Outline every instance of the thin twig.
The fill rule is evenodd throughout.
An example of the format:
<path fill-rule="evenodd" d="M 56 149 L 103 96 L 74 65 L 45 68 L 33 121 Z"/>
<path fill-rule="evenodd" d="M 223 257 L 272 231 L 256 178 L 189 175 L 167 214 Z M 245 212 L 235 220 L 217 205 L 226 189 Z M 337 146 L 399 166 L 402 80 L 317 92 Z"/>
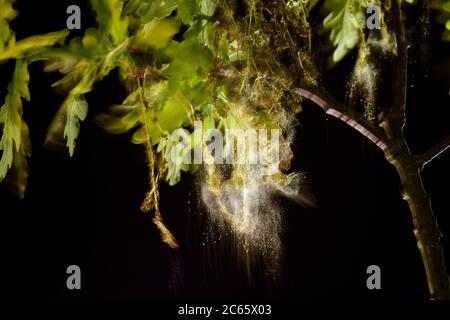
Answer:
<path fill-rule="evenodd" d="M 425 166 L 434 159 L 450 148 L 450 135 L 449 135 L 440 142 L 423 153 L 417 156 L 417 159 L 419 164 L 422 168 Z"/>

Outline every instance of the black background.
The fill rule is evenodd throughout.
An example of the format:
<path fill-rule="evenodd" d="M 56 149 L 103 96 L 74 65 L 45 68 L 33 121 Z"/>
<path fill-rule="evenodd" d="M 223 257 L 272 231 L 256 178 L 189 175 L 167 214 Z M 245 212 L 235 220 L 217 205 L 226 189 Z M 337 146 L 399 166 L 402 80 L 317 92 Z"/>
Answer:
<path fill-rule="evenodd" d="M 181 243 L 181 249 L 176 252 L 165 247 L 149 215 L 140 212 L 139 207 L 148 187 L 143 147 L 130 144 L 130 135 L 110 136 L 95 125 L 92 118 L 112 104 L 121 102 L 126 95 L 115 72 L 96 86 L 87 97 L 90 107 L 89 118 L 83 123 L 74 158 L 64 157 L 42 148 L 46 129 L 64 97 L 53 90 L 50 85 L 61 75 L 43 73 L 41 62 L 31 65 L 31 103 L 24 103 L 25 118 L 30 128 L 33 146 L 28 189 L 24 201 L 19 200 L 4 190 L 0 191 L 0 293 L 7 298 L 72 299 L 115 298 L 134 299 L 197 299 L 273 298 L 281 300 L 350 299 L 410 299 L 425 300 L 427 296 L 426 279 L 413 234 L 409 210 L 400 195 L 401 186 L 395 169 L 385 161 L 383 154 L 351 128 L 333 118 L 328 117 L 316 106 L 306 103 L 300 116 L 295 151 L 294 169 L 306 172 L 319 204 L 318 209 L 304 209 L 287 200 L 279 201 L 284 208 L 282 277 L 277 287 L 270 287 L 256 265 L 253 278 L 249 281 L 242 270 L 229 260 L 226 252 L 215 253 L 216 263 L 210 263 L 210 251 L 203 246 L 204 216 L 199 213 L 195 187 L 190 176 L 186 175 L 176 187 L 161 186 L 162 211 L 169 227 Z M 447 92 L 450 87 L 433 69 L 450 55 L 449 45 L 440 43 L 439 36 L 442 25 L 433 28 L 433 49 L 425 59 L 420 50 L 412 50 L 411 62 L 425 62 L 425 68 L 411 68 L 408 104 L 409 123 L 407 133 L 413 151 L 421 153 L 448 133 L 450 108 Z M 69 4 L 79 4 L 82 9 L 82 31 L 72 31 L 73 36 L 82 34 L 83 30 L 95 24 L 88 7 L 81 1 L 20 1 L 15 4 L 21 15 L 11 24 L 19 40 L 30 35 L 65 29 L 67 16 L 66 9 Z M 448 194 L 450 177 L 449 156 L 448 151 L 428 166 L 424 173 L 424 181 L 443 231 L 447 265 L 450 265 L 450 198 Z M 340 98 L 344 99 L 344 87 L 353 56 L 328 74 L 325 83 Z M 369 291 L 366 287 L 366 267 L 372 264 L 380 265 L 382 273 L 382 291 Z M 69 291 L 66 287 L 66 267 L 72 264 L 79 265 L 82 271 L 82 291 Z M 0 92 L 3 100 L 14 68 L 12 61 L 0 66 Z M 390 88 L 390 79 L 386 79 L 383 86 Z"/>

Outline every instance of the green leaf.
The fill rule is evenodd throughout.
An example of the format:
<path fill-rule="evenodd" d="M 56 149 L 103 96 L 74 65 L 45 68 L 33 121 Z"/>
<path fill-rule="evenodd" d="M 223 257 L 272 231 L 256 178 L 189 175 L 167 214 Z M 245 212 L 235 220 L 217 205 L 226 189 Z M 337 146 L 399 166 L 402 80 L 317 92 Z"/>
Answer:
<path fill-rule="evenodd" d="M 187 107 L 189 109 L 188 100 L 180 94 L 175 94 L 167 99 L 160 111 L 146 110 L 146 120 L 147 128 L 142 127 L 133 134 L 132 141 L 133 143 L 138 144 L 144 143 L 147 139 L 147 134 L 152 146 L 159 143 L 163 135 L 169 134 L 183 125 L 187 118 Z"/>
<path fill-rule="evenodd" d="M 135 40 L 135 44 L 137 44 L 139 48 L 147 49 L 149 46 L 155 49 L 160 49 L 166 47 L 175 34 L 179 31 L 180 25 L 179 19 L 172 18 L 168 18 L 161 20 L 155 19 L 145 24 L 137 33 Z"/>
<path fill-rule="evenodd" d="M 151 14 L 146 16 L 146 21 L 150 21 L 151 19 L 156 18 L 162 19 L 167 17 L 171 15 L 174 10 L 177 9 L 178 5 L 178 1 L 176 0 L 165 0 L 163 1 L 162 1 L 160 6 L 158 7 L 156 11 Z"/>
<path fill-rule="evenodd" d="M 188 133 L 183 130 L 180 130 L 179 133 L 182 137 L 183 142 L 174 138 L 171 135 L 166 137 L 162 138 L 158 145 L 157 151 L 161 154 L 167 166 L 167 170 L 165 179 L 171 186 L 175 185 L 180 181 L 181 177 L 181 171 L 187 172 L 189 169 L 189 164 L 184 163 L 180 160 L 182 159 L 191 151 L 193 143 L 192 144 L 193 139 L 192 135 Z"/>
<path fill-rule="evenodd" d="M 323 22 L 324 28 L 331 31 L 330 35 L 330 39 L 335 48 L 332 58 L 332 64 L 336 63 L 342 60 L 348 52 L 354 48 L 358 43 L 361 37 L 361 30 L 363 29 L 365 22 L 364 10 L 362 4 L 362 0 L 327 0 L 324 5 L 324 7 L 328 14 Z"/>
<path fill-rule="evenodd" d="M 124 1 L 122 0 L 91 0 L 92 6 L 96 10 L 97 14 L 97 20 L 99 24 L 99 30 L 105 35 L 111 39 L 113 45 L 117 45 L 125 41 L 128 36 L 128 18 L 122 16 L 122 12 Z"/>
<path fill-rule="evenodd" d="M 166 101 L 169 95 L 168 88 L 168 81 L 161 81 L 144 88 L 144 99 L 150 107 L 154 108 L 158 106 Z M 136 101 L 136 97 L 130 95 L 126 100 L 125 104 L 130 100 Z M 140 98 L 140 92 L 138 95 L 139 103 L 141 103 Z"/>
<path fill-rule="evenodd" d="M 142 122 L 142 110 L 140 106 L 134 106 L 118 105 L 110 107 L 109 114 L 104 114 L 98 115 L 95 119 L 96 123 L 100 126 L 106 131 L 113 134 L 119 134 L 127 132 Z"/>
<path fill-rule="evenodd" d="M 205 82 L 201 82 L 196 86 L 191 88 L 185 94 L 186 98 L 190 101 L 194 109 L 194 110 L 198 110 L 209 103 L 211 99 L 211 95 L 207 88 L 206 84 Z"/>
<path fill-rule="evenodd" d="M 138 16 L 141 24 L 144 24 L 154 19 L 163 19 L 171 15 L 174 10 L 177 9 L 179 1 L 175 0 L 158 0 L 148 1 L 132 0 L 128 1 L 125 7 L 124 12 L 125 15 L 130 15 L 132 14 Z"/>
<path fill-rule="evenodd" d="M 153 112 L 149 111 L 147 113 L 147 130 L 150 136 L 151 144 L 157 144 L 160 140 L 162 134 L 169 133 L 173 132 L 175 129 L 180 128 L 187 118 L 187 114 L 186 110 L 189 108 L 188 101 L 180 94 L 175 94 L 168 98 L 161 110 L 154 112 L 154 118 L 153 116 Z M 162 133 L 160 129 L 163 131 Z"/>
<path fill-rule="evenodd" d="M 0 53 L 4 48 L 9 46 L 11 42 L 14 42 L 14 34 L 9 27 L 9 22 L 13 20 L 17 16 L 17 12 L 13 8 L 12 3 L 15 1 L 11 0 L 0 0 Z"/>
<path fill-rule="evenodd" d="M 83 58 L 76 63 L 71 65 L 72 69 L 67 75 L 53 85 L 56 86 L 62 85 L 71 91 L 49 126 L 45 142 L 45 146 L 61 149 L 64 139 L 67 138 L 66 144 L 69 148 L 69 152 L 72 157 L 75 146 L 75 140 L 78 136 L 79 132 L 79 122 L 85 120 L 88 105 L 83 95 L 92 90 L 94 83 L 101 80 L 108 75 L 110 71 L 120 64 L 122 58 L 129 44 L 129 39 L 125 39 L 124 41 L 103 55 L 94 59 Z"/>
<path fill-rule="evenodd" d="M 45 146 L 61 151 L 64 144 L 63 140 L 67 138 L 65 145 L 69 148 L 69 155 L 73 156 L 75 145 L 75 140 L 78 136 L 79 132 L 79 121 L 83 121 L 87 114 L 87 103 L 83 94 L 90 92 L 95 82 L 107 75 L 111 68 L 105 69 L 102 62 L 91 62 L 83 58 L 70 73 L 53 85 L 66 85 L 72 87 L 67 97 L 59 109 L 49 126 L 45 140 Z"/>
<path fill-rule="evenodd" d="M 2 128 L 2 136 L 0 142 L 0 150 L 2 150 L 2 155 L 0 161 L 0 182 L 5 178 L 9 170 L 14 162 L 17 170 L 26 170 L 21 173 L 22 178 L 18 180 L 18 191 L 19 195 L 23 196 L 24 188 L 24 183 L 23 174 L 27 175 L 27 171 L 28 167 L 26 163 L 26 159 L 30 154 L 29 139 L 28 128 L 22 118 L 23 110 L 22 99 L 30 100 L 28 87 L 29 79 L 29 75 L 26 62 L 22 60 L 16 60 L 16 65 L 13 78 L 8 87 L 8 94 L 3 105 L 0 109 L 0 125 Z"/>
<path fill-rule="evenodd" d="M 87 116 L 88 109 L 88 105 L 83 95 L 79 95 L 75 96 L 70 95 L 63 104 L 63 109 L 65 110 L 67 117 L 66 124 L 64 130 L 64 138 L 67 138 L 67 147 L 68 145 L 70 155 L 73 156 L 75 145 L 75 141 L 79 134 L 80 126 L 79 122 L 84 121 Z"/>
<path fill-rule="evenodd" d="M 213 116 L 214 108 L 212 105 L 210 105 L 205 108 L 203 119 L 203 130 L 205 131 L 216 128 L 215 123 Z"/>
<path fill-rule="evenodd" d="M 38 49 L 55 45 L 57 43 L 62 43 L 69 33 L 68 29 L 63 31 L 53 32 L 43 35 L 31 36 L 22 40 L 18 41 L 13 45 L 7 48 L 2 52 L 0 52 L 0 61 L 9 59 L 14 58 L 20 58 L 29 51 L 33 49 Z"/>
<path fill-rule="evenodd" d="M 177 18 L 179 18 L 183 23 L 187 25 L 191 25 L 194 21 L 194 17 L 197 13 L 198 7 L 195 2 L 196 1 L 186 0 L 180 0 L 178 1 L 179 5 L 177 11 Z"/>
<path fill-rule="evenodd" d="M 28 180 L 29 170 L 27 159 L 31 156 L 31 143 L 29 135 L 29 131 L 28 127 L 24 121 L 22 122 L 21 133 L 22 137 L 21 141 L 21 145 L 19 151 L 14 151 L 13 161 L 13 165 L 5 180 L 15 191 L 19 197 L 23 199 L 25 194 L 26 189 Z"/>
<path fill-rule="evenodd" d="M 142 3 L 146 3 L 144 1 L 138 0 L 128 0 L 125 5 L 123 12 L 124 15 L 129 15 L 136 11 Z"/>
<path fill-rule="evenodd" d="M 209 16 L 213 16 L 214 13 L 216 8 L 216 5 L 213 0 L 198 0 L 196 1 L 200 1 L 200 10 L 203 15 Z"/>
<path fill-rule="evenodd" d="M 161 111 L 156 112 L 156 116 L 158 120 L 160 126 L 164 131 L 171 132 L 176 129 L 182 126 L 182 125 L 187 118 L 187 112 L 186 112 L 189 108 L 189 101 L 181 94 L 173 94 L 166 102 L 164 106 Z"/>
<path fill-rule="evenodd" d="M 195 65 L 185 62 L 177 60 L 174 60 L 169 66 L 168 68 L 164 70 L 164 74 L 170 77 L 169 83 L 169 87 L 174 91 L 178 90 L 179 88 L 187 86 L 191 88 L 197 85 L 202 81 L 203 81 L 203 77 L 199 76 L 197 73 L 197 69 Z"/>
<path fill-rule="evenodd" d="M 140 1 L 140 5 L 139 6 L 136 10 L 136 14 L 141 17 L 150 17 L 151 21 L 154 17 L 156 11 L 161 5 L 163 1 L 161 0 L 154 0 L 152 1 Z M 142 21 L 142 23 L 146 23 L 150 20 L 144 20 L 146 21 Z"/>
<path fill-rule="evenodd" d="M 66 61 L 62 60 L 56 61 L 54 62 L 54 66 L 59 66 L 64 67 L 65 66 L 71 71 L 62 78 L 56 82 L 52 84 L 52 87 L 57 87 L 62 86 L 65 90 L 70 91 L 79 84 L 82 79 L 87 82 L 90 79 L 85 79 L 86 75 L 92 69 L 98 70 L 98 66 L 96 69 L 92 62 L 86 59 L 83 59 L 73 64 L 66 65 Z M 95 80 L 95 74 L 91 80 L 93 84 Z M 54 67 L 53 68 L 48 71 L 54 70 Z M 68 68 L 72 68 L 71 70 Z"/>
<path fill-rule="evenodd" d="M 169 66 L 162 72 L 170 77 L 169 84 L 171 88 L 177 88 L 181 87 L 185 84 L 191 88 L 197 86 L 202 81 L 207 79 L 207 74 L 212 66 L 212 57 L 199 42 L 196 35 L 192 34 L 186 39 L 180 43 L 174 41 L 164 50 L 167 56 L 173 59 Z"/>
<path fill-rule="evenodd" d="M 319 0 L 310 0 L 309 2 L 308 0 L 308 4 L 307 8 L 308 12 L 310 12 L 314 9 L 317 4 Z"/>

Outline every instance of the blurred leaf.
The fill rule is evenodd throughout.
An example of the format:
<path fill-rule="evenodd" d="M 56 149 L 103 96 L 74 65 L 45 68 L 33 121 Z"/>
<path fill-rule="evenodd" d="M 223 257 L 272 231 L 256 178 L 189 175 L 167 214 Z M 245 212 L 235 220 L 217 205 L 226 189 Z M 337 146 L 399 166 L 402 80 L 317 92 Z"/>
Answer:
<path fill-rule="evenodd" d="M 311 0 L 309 2 L 308 0 L 308 5 L 307 9 L 309 13 L 310 12 L 314 9 L 317 4 L 319 0 Z"/>
<path fill-rule="evenodd" d="M 13 8 L 12 3 L 15 1 L 11 0 L 0 0 L 0 52 L 6 47 L 7 47 L 11 44 L 9 43 L 14 41 L 14 34 L 9 27 L 9 22 L 13 20 L 17 16 L 17 12 Z"/>
<path fill-rule="evenodd" d="M 216 7 L 215 2 L 214 4 L 213 0 L 200 0 L 200 9 L 201 13 L 207 16 L 211 16 L 214 14 Z"/>
<path fill-rule="evenodd" d="M 174 10 L 177 9 L 178 5 L 178 1 L 176 0 L 166 0 L 162 1 L 160 6 L 157 9 L 157 10 L 150 15 L 148 14 L 146 17 L 146 21 L 150 21 L 153 18 L 157 18 L 162 19 L 167 17 L 171 15 Z"/>
<path fill-rule="evenodd" d="M 85 32 L 85 33 L 82 39 L 82 43 L 83 47 L 89 50 L 95 50 L 101 43 L 101 33 L 98 29 L 92 28 L 88 28 Z"/>
<path fill-rule="evenodd" d="M 58 147 L 62 145 L 62 139 L 68 138 L 66 144 L 69 149 L 70 156 L 73 156 L 75 145 L 75 140 L 78 136 L 79 132 L 79 122 L 85 120 L 87 113 L 88 105 L 83 94 L 90 92 L 95 82 L 101 79 L 108 74 L 111 68 L 105 68 L 101 62 L 90 63 L 87 61 L 82 61 L 65 77 L 56 84 L 67 84 L 71 86 L 74 82 L 77 84 L 73 87 L 52 121 L 47 131 L 45 145 L 51 147 Z"/>
<path fill-rule="evenodd" d="M 212 66 L 212 58 L 210 55 L 200 43 L 195 35 L 192 35 L 180 43 L 174 41 L 164 50 L 167 56 L 173 59 L 168 68 L 162 72 L 170 77 L 169 84 L 170 88 L 181 87 L 185 84 L 192 88 L 198 85 L 203 80 L 207 78 L 207 74 Z"/>
<path fill-rule="evenodd" d="M 145 1 L 137 0 L 128 0 L 125 5 L 123 10 L 123 14 L 128 15 L 129 15 L 134 12 L 139 8 L 140 4 L 144 2 Z"/>
<path fill-rule="evenodd" d="M 160 141 L 162 134 L 169 133 L 173 132 L 175 129 L 180 128 L 187 118 L 186 110 L 189 106 L 187 104 L 187 100 L 179 94 L 175 94 L 167 99 L 161 110 L 155 112 L 153 111 L 147 111 L 147 132 L 149 133 L 151 145 L 155 145 Z M 163 131 L 162 133 L 160 129 Z"/>
<path fill-rule="evenodd" d="M 18 151 L 14 150 L 13 158 L 13 162 L 12 166 L 3 182 L 6 186 L 10 188 L 13 193 L 15 193 L 22 199 L 24 198 L 27 185 L 29 172 L 29 168 L 27 158 L 31 156 L 31 143 L 29 135 L 29 131 L 28 127 L 24 121 L 22 121 L 21 134 L 22 135 L 21 140 L 20 150 Z"/>
<path fill-rule="evenodd" d="M 70 32 L 67 30 L 57 32 L 53 32 L 43 35 L 31 36 L 22 40 L 18 41 L 13 45 L 7 48 L 2 52 L 0 52 L 0 61 L 9 59 L 14 58 L 20 58 L 26 53 L 30 50 L 35 49 L 52 46 L 58 43 L 63 42 L 69 33 Z"/>
<path fill-rule="evenodd" d="M 80 128 L 78 123 L 86 118 L 88 105 L 83 94 L 78 92 L 80 90 L 72 90 L 63 103 L 54 117 L 47 130 L 45 141 L 45 146 L 60 151 L 64 145 L 64 139 L 67 139 L 65 144 L 69 149 L 70 156 L 73 156 L 75 145 L 75 141 L 78 136 Z"/>
<path fill-rule="evenodd" d="M 178 135 L 182 137 L 182 139 L 175 139 L 174 136 L 170 135 L 161 139 L 158 145 L 157 151 L 161 154 L 166 163 L 167 167 L 166 176 L 166 181 L 172 186 L 176 184 L 180 181 L 181 177 L 181 171 L 187 172 L 190 166 L 187 163 L 183 163 L 182 159 L 191 151 L 192 147 L 192 135 L 187 132 L 181 128 L 176 128 L 182 130 L 178 130 Z"/>
<path fill-rule="evenodd" d="M 145 24 L 137 33 L 135 40 L 135 42 L 140 48 L 147 49 L 149 46 L 156 49 L 160 49 L 166 47 L 169 42 L 175 34 L 179 31 L 180 23 L 177 19 L 173 18 L 166 18 L 168 19 L 159 20 L 155 19 Z"/>
<path fill-rule="evenodd" d="M 113 134 L 119 134 L 127 132 L 142 122 L 142 111 L 140 106 L 129 106 L 121 105 L 119 106 L 111 106 L 109 114 L 101 114 L 96 117 L 96 123 L 100 126 L 106 131 Z"/>
<path fill-rule="evenodd" d="M 144 24 L 156 18 L 159 19 L 163 19 L 171 15 L 174 10 L 177 9 L 179 1 L 175 0 L 160 0 L 146 1 L 132 0 L 127 2 L 126 7 L 125 5 L 124 13 L 128 15 L 133 14 L 137 15 L 140 19 L 141 24 Z"/>
<path fill-rule="evenodd" d="M 324 8 L 328 14 L 323 22 L 324 28 L 331 31 L 330 35 L 330 39 L 335 48 L 332 58 L 331 64 L 341 61 L 349 51 L 353 49 L 358 43 L 360 39 L 362 30 L 365 24 L 365 15 L 361 0 L 325 0 Z"/>
<path fill-rule="evenodd" d="M 128 36 L 128 17 L 123 17 L 122 12 L 124 1 L 122 0 L 91 0 L 92 5 L 95 10 L 97 14 L 97 20 L 99 24 L 99 30 L 105 35 L 111 39 L 113 45 L 117 45 L 123 42 Z"/>
<path fill-rule="evenodd" d="M 58 150 L 63 144 L 62 140 L 67 138 L 66 144 L 69 148 L 69 153 L 72 157 L 75 146 L 75 140 L 78 136 L 79 132 L 79 122 L 84 120 L 87 114 L 88 105 L 83 95 L 92 90 L 94 83 L 101 80 L 108 75 L 110 71 L 120 64 L 123 55 L 126 51 L 130 39 L 125 39 L 124 41 L 101 56 L 92 59 L 84 58 L 75 63 L 66 57 L 60 57 L 60 62 L 54 62 L 53 70 L 57 66 L 62 66 L 67 69 L 71 69 L 69 73 L 52 86 L 61 86 L 70 91 L 68 96 L 60 108 L 57 114 L 52 121 L 49 127 L 45 141 L 45 145 L 49 147 L 54 147 Z M 91 35 L 96 33 L 92 32 Z"/>
<path fill-rule="evenodd" d="M 179 6 L 177 10 L 177 18 L 179 18 L 183 23 L 187 25 L 191 25 L 192 24 L 194 20 L 194 16 L 197 12 L 198 7 L 194 1 L 186 0 L 179 0 Z"/>
<path fill-rule="evenodd" d="M 185 111 L 189 109 L 189 103 L 186 99 L 182 94 L 175 94 L 166 101 L 164 106 L 161 111 L 156 112 L 156 117 L 158 120 L 160 126 L 164 131 L 171 132 L 176 129 L 182 126 L 182 125 L 187 118 L 187 112 Z"/>
<path fill-rule="evenodd" d="M 441 24 L 445 24 L 446 30 L 442 33 L 441 38 L 442 41 L 449 42 L 450 40 L 450 1 L 448 0 L 437 0 L 439 1 L 432 2 L 432 4 L 433 8 L 439 11 L 439 12 L 436 17 L 436 21 Z"/>

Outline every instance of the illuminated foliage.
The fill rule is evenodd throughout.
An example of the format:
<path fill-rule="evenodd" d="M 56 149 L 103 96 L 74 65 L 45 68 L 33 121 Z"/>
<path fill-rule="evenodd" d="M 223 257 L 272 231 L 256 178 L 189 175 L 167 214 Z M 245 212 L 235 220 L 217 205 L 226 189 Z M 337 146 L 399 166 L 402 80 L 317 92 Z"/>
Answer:
<path fill-rule="evenodd" d="M 16 65 L 0 115 L 1 140 L 0 181 L 7 179 L 13 182 L 20 197 L 24 197 L 28 172 L 27 159 L 31 154 L 28 128 L 22 118 L 22 99 L 30 100 L 28 65 L 36 61 L 44 61 L 46 72 L 60 72 L 64 76 L 53 85 L 66 91 L 67 95 L 49 127 L 45 146 L 66 146 L 70 155 L 74 154 L 78 135 L 90 107 L 85 96 L 114 69 L 118 70 L 121 82 L 127 91 L 127 97 L 96 118 L 96 122 L 109 133 L 118 134 L 132 131 L 132 143 L 144 145 L 147 158 L 149 190 L 140 208 L 145 212 L 154 211 L 154 222 L 160 231 L 164 242 L 174 249 L 180 245 L 164 224 L 159 207 L 159 182 L 163 179 L 171 185 L 177 184 L 185 172 L 198 173 L 202 199 L 210 214 L 223 233 L 233 232 L 246 260 L 256 250 L 272 267 L 269 273 L 275 277 L 280 248 L 280 210 L 272 198 L 278 192 L 303 204 L 314 204 L 306 195 L 304 179 L 300 173 L 288 172 L 293 156 L 290 146 L 295 136 L 296 113 L 300 112 L 302 99 L 307 98 L 360 132 L 382 149 L 388 161 L 396 167 L 404 185 L 416 228 L 415 232 L 427 272 L 431 294 L 436 297 L 449 297 L 447 276 L 440 251 L 439 234 L 431 208 L 420 180 L 421 167 L 439 153 L 431 152 L 420 163 L 409 151 L 402 132 L 405 121 L 405 102 L 407 82 L 407 48 L 401 7 L 406 2 L 413 4 L 413 0 L 384 1 L 354 0 L 272 0 L 90 0 L 91 5 L 96 15 L 97 27 L 86 29 L 83 36 L 69 39 L 67 30 L 17 40 L 8 23 L 17 16 L 10 0 L 0 0 L 0 62 L 15 59 Z M 281 133 L 279 162 L 271 166 L 243 164 L 226 166 L 181 164 L 175 161 L 173 150 L 178 150 L 179 142 L 170 135 L 180 128 L 186 129 L 184 138 L 190 142 L 181 151 L 184 155 L 193 151 L 199 133 L 196 122 L 200 122 L 205 129 L 278 129 Z M 322 90 L 320 72 L 325 67 L 318 63 L 321 50 L 313 50 L 313 38 L 321 35 L 318 31 L 326 31 L 331 53 L 327 67 L 333 67 L 356 48 L 358 52 L 348 87 L 351 100 L 364 108 L 337 108 Z M 395 106 L 390 110 L 380 110 L 376 102 L 379 71 L 375 62 L 380 53 L 395 60 Z M 371 4 L 382 6 L 382 29 L 374 33 L 364 30 L 366 8 Z M 442 12 L 438 19 L 448 27 L 449 0 L 432 2 Z M 317 9 L 323 17 L 320 30 L 313 29 L 309 23 L 310 14 Z M 385 26 L 384 13 L 391 12 L 389 25 L 394 31 Z M 229 150 L 233 141 L 225 141 L 225 150 Z M 448 41 L 447 29 L 442 37 Z"/>
<path fill-rule="evenodd" d="M 362 0 L 327 0 L 324 6 L 328 13 L 323 22 L 325 29 L 330 30 L 330 39 L 335 47 L 336 47 L 332 57 L 332 64 L 341 61 L 345 55 L 359 43 L 365 24 L 365 13 Z"/>
<path fill-rule="evenodd" d="M 309 83 L 315 83 L 315 74 L 308 56 L 311 43 L 311 36 L 306 18 L 316 1 L 299 3 L 276 1 L 268 7 L 256 0 L 246 1 L 250 15 L 234 18 L 237 2 L 204 0 L 124 1 L 91 0 L 91 4 L 96 14 L 98 27 L 86 29 L 84 36 L 63 43 L 69 32 L 63 31 L 16 40 L 7 23 L 16 16 L 10 1 L 3 1 L 1 10 L 2 46 L 0 60 L 16 59 L 18 65 L 6 103 L 2 110 L 3 135 L 0 179 L 4 178 L 13 163 L 21 164 L 23 170 L 19 194 L 24 195 L 26 176 L 26 157 L 30 153 L 24 141 L 29 138 L 26 126 L 21 119 L 22 109 L 20 97 L 29 98 L 23 89 L 28 80 L 19 83 L 28 64 L 37 61 L 45 61 L 45 72 L 59 71 L 64 77 L 52 85 L 67 90 L 67 96 L 49 127 L 45 144 L 49 146 L 65 144 L 72 157 L 81 125 L 88 113 L 88 102 L 84 96 L 116 67 L 129 94 L 126 99 L 111 107 L 109 113 L 100 115 L 95 120 L 109 133 L 118 134 L 133 130 L 132 143 L 145 145 L 148 160 L 150 189 L 142 206 L 143 211 L 155 210 L 155 222 L 160 229 L 166 242 L 174 248 L 177 242 L 164 226 L 159 209 L 158 181 L 163 178 L 171 185 L 178 184 L 183 172 L 196 172 L 199 165 L 177 164 L 171 155 L 179 142 L 171 140 L 171 133 L 180 128 L 187 129 L 193 142 L 195 121 L 200 121 L 205 129 L 219 130 L 248 128 L 281 129 L 299 109 L 300 98 L 291 92 L 297 77 L 304 76 Z M 302 69 L 293 74 L 289 69 L 296 66 L 300 55 L 287 65 L 278 63 L 279 58 L 299 43 L 308 44 L 308 50 L 300 52 Z M 283 171 L 289 168 L 289 162 L 292 157 L 289 148 L 289 138 L 284 137 Z M 235 175 L 242 175 L 247 168 L 234 166 Z M 219 173 L 211 168 L 207 171 L 214 176 L 219 177 Z M 226 141 L 226 149 L 230 148 L 230 142 Z M 194 142 L 184 152 L 194 147 Z M 283 175 L 277 168 L 276 174 Z M 279 38 L 280 30 L 284 36 Z"/>

